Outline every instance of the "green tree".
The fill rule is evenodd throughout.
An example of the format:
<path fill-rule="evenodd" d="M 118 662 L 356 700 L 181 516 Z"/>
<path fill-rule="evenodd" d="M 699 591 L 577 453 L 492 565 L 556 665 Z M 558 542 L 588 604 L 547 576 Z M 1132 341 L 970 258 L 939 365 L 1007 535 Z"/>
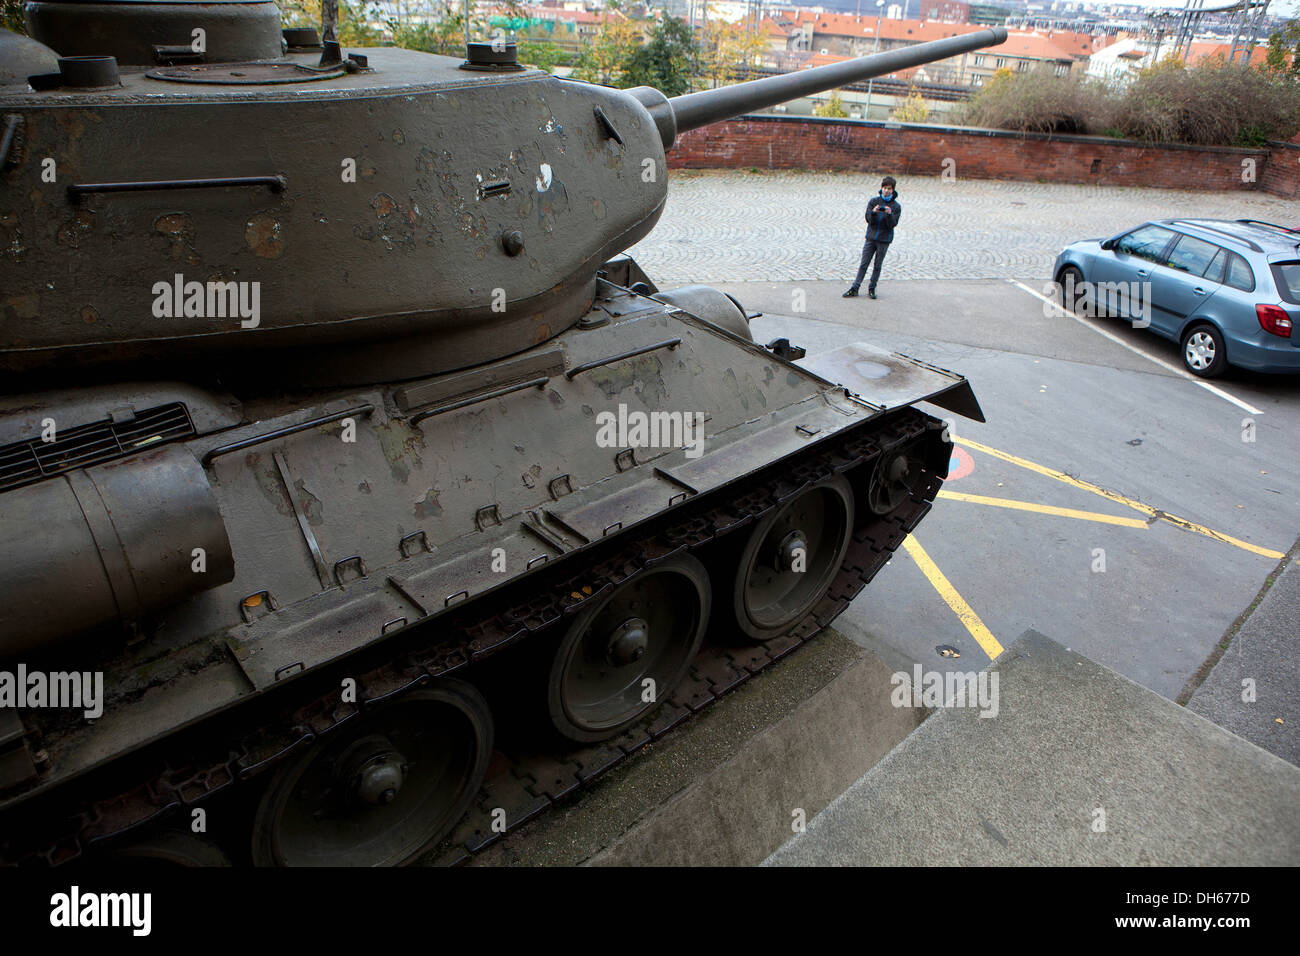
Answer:
<path fill-rule="evenodd" d="M 639 29 L 629 21 L 621 18 L 610 18 L 603 22 L 597 35 L 585 44 L 575 62 L 573 76 L 578 79 L 613 87 L 625 88 L 637 84 L 626 82 L 626 72 L 633 56 L 642 43 Z"/>
<path fill-rule="evenodd" d="M 848 114 L 843 105 L 842 98 L 838 90 L 834 90 L 826 102 L 814 107 L 813 112 L 815 116 L 833 118 L 847 118 Z"/>
<path fill-rule="evenodd" d="M 368 6 L 363 2 L 351 2 L 347 0 L 339 0 L 339 16 L 337 28 L 338 41 L 345 46 L 378 46 L 382 40 L 382 30 L 370 24 L 381 16 L 376 5 Z M 321 0 L 277 0 L 283 26 L 312 27 L 321 28 Z"/>
<path fill-rule="evenodd" d="M 27 31 L 23 10 L 23 0 L 3 0 L 0 4 L 0 26 L 19 34 L 26 35 Z"/>
<path fill-rule="evenodd" d="M 701 37 L 700 69 L 710 86 L 716 87 L 737 81 L 745 76 L 766 49 L 766 41 L 759 33 L 748 30 L 743 23 L 726 23 L 719 17 L 710 17 Z"/>
<path fill-rule="evenodd" d="M 690 27 L 681 19 L 665 15 L 652 29 L 649 41 L 637 49 L 628 60 L 623 80 L 626 86 L 651 86 L 672 97 L 691 91 L 698 51 Z"/>
<path fill-rule="evenodd" d="M 531 65 L 548 72 L 554 72 L 556 67 L 568 62 L 571 57 L 564 49 L 554 42 L 543 40 L 523 40 L 519 42 L 518 57 L 521 63 Z"/>
<path fill-rule="evenodd" d="M 1268 42 L 1268 49 L 1264 66 L 1265 71 L 1273 75 L 1300 78 L 1300 19 L 1291 19 L 1281 28 L 1270 35 Z"/>

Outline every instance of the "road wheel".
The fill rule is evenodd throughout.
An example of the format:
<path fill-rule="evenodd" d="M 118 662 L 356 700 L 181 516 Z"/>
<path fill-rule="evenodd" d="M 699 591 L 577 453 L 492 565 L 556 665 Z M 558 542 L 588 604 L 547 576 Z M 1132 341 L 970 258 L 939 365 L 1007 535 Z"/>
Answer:
<path fill-rule="evenodd" d="M 614 737 L 667 699 L 685 676 L 702 642 L 708 622 L 711 602 L 709 578 L 704 566 L 693 556 L 681 555 L 636 573 L 576 616 L 552 658 L 547 689 L 548 708 L 554 728 L 568 740 L 590 742 Z"/>
<path fill-rule="evenodd" d="M 854 518 L 854 494 L 848 481 L 841 475 L 804 490 L 763 518 L 751 532 L 739 556 L 732 584 L 731 604 L 735 623 L 745 640 L 760 642 L 785 634 L 804 620 L 826 593 L 843 562 L 850 542 Z"/>
<path fill-rule="evenodd" d="M 492 749 L 493 725 L 487 704 L 476 689 L 461 681 L 443 679 L 362 712 L 281 767 L 263 795 L 255 818 L 252 853 L 255 864 L 285 866 L 388 866 L 409 863 L 433 846 L 458 822 L 483 783 Z"/>
<path fill-rule="evenodd" d="M 1226 348 L 1222 335 L 1214 326 L 1202 323 L 1189 328 L 1184 334 L 1181 344 L 1181 352 L 1185 367 L 1195 375 L 1205 378 L 1212 378 L 1221 375 L 1227 367 Z"/>
<path fill-rule="evenodd" d="M 912 495 L 920 490 L 925 481 L 925 465 L 922 442 L 914 442 L 908 445 L 884 450 L 874 464 L 868 484 L 867 503 L 873 513 L 880 516 L 887 516 L 905 503 Z"/>
<path fill-rule="evenodd" d="M 148 833 L 113 849 L 109 854 L 107 862 L 117 867 L 138 868 L 205 867 L 229 867 L 232 863 L 221 849 L 208 841 L 188 832 L 169 829 L 164 829 Z"/>

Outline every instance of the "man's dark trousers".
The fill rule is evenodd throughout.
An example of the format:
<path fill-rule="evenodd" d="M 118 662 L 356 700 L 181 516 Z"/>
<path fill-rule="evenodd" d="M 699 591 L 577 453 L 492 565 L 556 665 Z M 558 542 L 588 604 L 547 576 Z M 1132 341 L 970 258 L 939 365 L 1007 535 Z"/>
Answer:
<path fill-rule="evenodd" d="M 879 278 L 884 257 L 888 250 L 890 243 L 871 239 L 867 239 L 864 244 L 860 265 L 855 279 L 852 285 L 853 290 L 859 289 L 867 269 L 874 256 L 874 264 L 868 289 L 874 292 Z"/>

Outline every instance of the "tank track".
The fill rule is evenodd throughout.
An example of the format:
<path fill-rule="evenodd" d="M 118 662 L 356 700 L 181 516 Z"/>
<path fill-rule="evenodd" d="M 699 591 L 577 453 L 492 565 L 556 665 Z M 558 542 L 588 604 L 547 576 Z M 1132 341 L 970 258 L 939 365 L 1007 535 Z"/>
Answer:
<path fill-rule="evenodd" d="M 552 626 L 642 569 L 685 551 L 696 551 L 758 519 L 814 483 L 871 463 L 882 451 L 930 435 L 937 444 L 939 421 L 908 406 L 864 423 L 738 483 L 724 501 L 719 495 L 629 533 L 625 543 L 556 586 L 488 615 L 462 612 L 443 631 L 452 638 L 405 649 L 371 669 L 359 671 L 351 659 L 321 670 L 356 677 L 359 703 L 341 703 L 337 681 L 333 689 L 292 710 L 280 704 L 278 721 L 267 721 L 232 746 L 227 742 L 197 753 L 163 740 L 129 789 L 116 788 L 112 797 L 79 804 L 61 817 L 61 825 L 21 828 L 28 838 L 8 836 L 0 846 L 0 862 L 54 866 L 77 858 L 89 847 L 208 800 L 235 784 L 261 775 L 371 705 L 385 701 L 440 676 L 448 676 Z M 883 518 L 862 508 L 842 567 L 811 614 L 788 634 L 759 645 L 735 647 L 704 643 L 684 681 L 661 707 L 620 737 L 561 753 L 495 752 L 482 788 L 467 814 L 430 858 L 443 866 L 460 864 L 572 795 L 820 633 L 849 605 L 929 510 L 944 478 L 927 466 L 922 482 L 898 509 Z M 505 832 L 492 829 L 493 811 L 505 810 Z"/>

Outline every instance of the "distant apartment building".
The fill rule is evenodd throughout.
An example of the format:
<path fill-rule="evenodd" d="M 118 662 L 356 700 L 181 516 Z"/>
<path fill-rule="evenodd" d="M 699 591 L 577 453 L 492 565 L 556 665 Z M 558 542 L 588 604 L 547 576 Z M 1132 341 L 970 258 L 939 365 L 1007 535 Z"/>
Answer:
<path fill-rule="evenodd" d="M 919 19 L 955 23 L 967 23 L 970 17 L 971 7 L 970 3 L 959 0 L 922 0 L 919 12 Z"/>
<path fill-rule="evenodd" d="M 784 34 L 785 62 L 774 64 L 786 69 L 792 68 L 790 54 L 845 56 L 859 56 L 980 31 L 985 27 L 964 23 L 946 23 L 933 20 L 902 20 L 800 10 L 777 11 L 763 21 L 762 30 L 775 59 L 780 59 L 780 48 Z M 997 46 L 900 72 L 897 77 L 932 83 L 981 86 L 999 69 L 1021 72 L 1046 69 L 1059 76 L 1085 70 L 1093 50 L 1092 36 L 1064 31 L 1010 32 L 1006 42 Z"/>
<path fill-rule="evenodd" d="M 1005 24 L 1011 11 L 1008 8 L 985 4 L 972 4 L 970 12 L 967 18 L 969 22 L 985 26 Z"/>
<path fill-rule="evenodd" d="M 1018 74 L 1034 70 L 1047 70 L 1056 76 L 1064 76 L 1077 72 L 1086 72 L 1093 50 L 1093 39 L 1090 35 L 1059 31 L 1021 33 L 1009 32 L 1007 43 L 970 54 L 967 72 L 970 85 L 981 86 L 998 70 L 1005 69 Z"/>

